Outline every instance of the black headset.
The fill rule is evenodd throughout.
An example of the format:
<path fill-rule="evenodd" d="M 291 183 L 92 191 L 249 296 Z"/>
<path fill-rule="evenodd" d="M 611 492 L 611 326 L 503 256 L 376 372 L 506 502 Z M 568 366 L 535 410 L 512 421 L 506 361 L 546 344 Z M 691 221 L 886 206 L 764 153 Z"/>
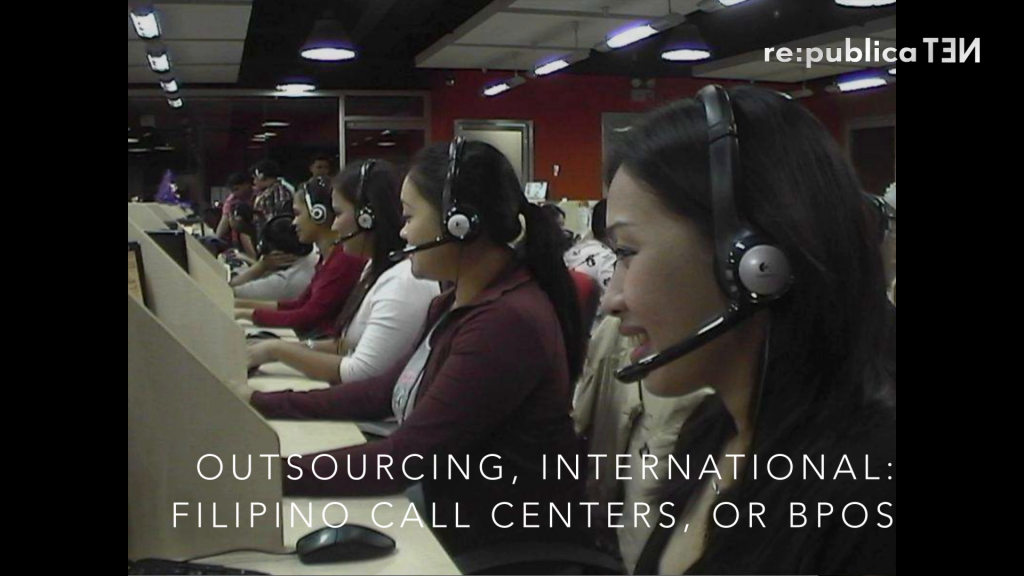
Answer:
<path fill-rule="evenodd" d="M 459 201 L 456 192 L 466 140 L 462 137 L 457 137 L 450 143 L 448 169 L 442 196 L 442 236 L 431 242 L 416 246 L 410 246 L 403 250 L 392 253 L 390 257 L 394 261 L 399 261 L 412 254 L 432 249 L 456 242 L 469 242 L 477 238 L 480 232 L 480 217 L 476 209 Z"/>
<path fill-rule="evenodd" d="M 719 286 L 731 302 L 726 311 L 707 322 L 694 334 L 684 341 L 619 371 L 615 376 L 624 383 L 636 383 L 654 371 L 687 355 L 720 337 L 769 304 L 783 297 L 794 283 L 790 260 L 783 249 L 765 240 L 740 216 L 735 196 L 741 177 L 738 128 L 728 92 L 722 86 L 712 85 L 701 90 L 696 98 L 705 108 L 709 130 L 710 178 L 716 252 L 716 274 Z"/>
<path fill-rule="evenodd" d="M 292 224 L 294 219 L 292 216 L 276 216 L 266 223 L 260 231 L 258 243 L 256 248 L 258 256 L 261 258 L 268 255 L 276 249 L 282 249 L 281 243 L 286 240 L 280 237 L 274 238 L 271 237 L 279 233 L 275 230 L 279 227 L 284 229 L 294 242 L 294 246 L 304 246 L 299 242 Z M 287 225 L 278 226 L 281 221 L 287 222 Z M 300 252 L 294 255 L 300 256 L 304 255 Z"/>
<path fill-rule="evenodd" d="M 896 210 L 882 197 L 864 193 L 863 197 L 869 202 L 878 213 L 879 223 L 879 241 L 884 241 L 886 236 L 896 227 Z"/>
<path fill-rule="evenodd" d="M 374 168 L 378 162 L 376 159 L 368 159 L 360 166 L 360 177 L 356 197 L 356 221 L 357 227 L 355 231 L 337 240 L 334 245 L 341 245 L 364 233 L 372 231 L 375 227 L 376 218 L 371 199 L 366 191 L 367 184 Z"/>
<path fill-rule="evenodd" d="M 360 170 L 360 180 L 357 194 L 358 210 L 356 220 L 358 227 L 365 231 L 372 231 L 375 226 L 375 216 L 371 201 L 366 192 L 366 186 L 373 169 L 377 163 L 373 158 L 364 162 Z"/>
<path fill-rule="evenodd" d="M 303 193 L 309 214 L 314 223 L 320 225 L 326 224 L 332 211 L 329 204 L 331 186 L 329 180 L 324 177 L 315 177 L 303 185 Z M 314 188 L 319 189 L 318 198 L 314 199 Z M 325 189 L 327 192 L 327 201 L 323 198 Z"/>

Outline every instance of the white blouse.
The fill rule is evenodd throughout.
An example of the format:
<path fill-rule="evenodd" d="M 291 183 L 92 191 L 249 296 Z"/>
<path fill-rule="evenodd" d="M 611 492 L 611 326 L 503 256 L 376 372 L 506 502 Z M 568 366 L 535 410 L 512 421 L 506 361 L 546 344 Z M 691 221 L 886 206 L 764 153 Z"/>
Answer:
<path fill-rule="evenodd" d="M 435 282 L 417 279 L 413 276 L 411 260 L 405 260 L 386 271 L 368 292 L 343 337 L 343 347 L 350 352 L 340 363 L 340 382 L 345 383 L 361 381 L 383 374 L 410 353 L 416 345 L 425 327 L 430 304 L 440 293 L 440 285 Z"/>

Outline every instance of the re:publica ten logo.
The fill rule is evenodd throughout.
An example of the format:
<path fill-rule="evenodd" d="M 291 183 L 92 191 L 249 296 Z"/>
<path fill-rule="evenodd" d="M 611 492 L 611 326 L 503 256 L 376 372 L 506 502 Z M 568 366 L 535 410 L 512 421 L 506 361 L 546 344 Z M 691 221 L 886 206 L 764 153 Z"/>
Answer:
<path fill-rule="evenodd" d="M 880 40 L 865 39 L 863 45 L 855 46 L 853 40 L 848 38 L 844 47 L 826 48 L 817 47 L 805 48 L 765 48 L 765 62 L 796 63 L 806 63 L 808 69 L 819 63 L 873 64 L 918 63 L 918 47 L 897 48 L 893 47 L 883 48 Z M 980 63 L 981 39 L 947 38 L 926 38 L 922 40 L 926 47 L 927 63 Z"/>

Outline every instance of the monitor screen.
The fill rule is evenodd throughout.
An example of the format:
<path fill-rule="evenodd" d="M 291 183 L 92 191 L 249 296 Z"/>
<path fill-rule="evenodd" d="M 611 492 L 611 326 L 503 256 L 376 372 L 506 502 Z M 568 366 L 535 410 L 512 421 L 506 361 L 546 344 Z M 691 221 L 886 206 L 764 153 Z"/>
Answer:
<path fill-rule="evenodd" d="M 185 233 L 180 231 L 150 231 L 146 233 L 187 273 L 189 272 Z"/>
<path fill-rule="evenodd" d="M 147 304 L 145 296 L 144 285 L 144 275 L 143 271 L 141 249 L 138 243 L 128 242 L 128 292 L 133 295 L 141 302 L 145 305 Z"/>

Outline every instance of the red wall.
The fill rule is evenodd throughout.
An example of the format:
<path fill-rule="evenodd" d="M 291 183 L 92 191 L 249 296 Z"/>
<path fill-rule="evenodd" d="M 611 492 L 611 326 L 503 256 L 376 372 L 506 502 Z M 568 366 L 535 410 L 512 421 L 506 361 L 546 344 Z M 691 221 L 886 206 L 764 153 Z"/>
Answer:
<path fill-rule="evenodd" d="M 434 141 L 452 139 L 456 119 L 473 119 L 533 120 L 535 133 L 535 178 L 551 184 L 550 198 L 582 200 L 600 199 L 603 189 L 601 178 L 602 156 L 602 114 L 610 112 L 644 112 L 679 98 L 692 97 L 708 81 L 676 78 L 658 79 L 654 101 L 639 103 L 632 102 L 631 78 L 624 77 L 584 76 L 565 74 L 534 80 L 495 98 L 484 98 L 481 94 L 483 86 L 508 77 L 508 73 L 483 73 L 472 71 L 462 71 L 454 73 L 455 85 L 450 87 L 445 84 L 446 74 L 437 73 L 432 93 L 432 128 Z M 851 95 L 821 95 L 802 101 L 845 146 L 845 126 L 850 120 L 860 117 L 895 115 L 895 86 L 877 92 Z M 560 176 L 555 178 L 553 169 L 556 164 L 561 166 Z"/>

